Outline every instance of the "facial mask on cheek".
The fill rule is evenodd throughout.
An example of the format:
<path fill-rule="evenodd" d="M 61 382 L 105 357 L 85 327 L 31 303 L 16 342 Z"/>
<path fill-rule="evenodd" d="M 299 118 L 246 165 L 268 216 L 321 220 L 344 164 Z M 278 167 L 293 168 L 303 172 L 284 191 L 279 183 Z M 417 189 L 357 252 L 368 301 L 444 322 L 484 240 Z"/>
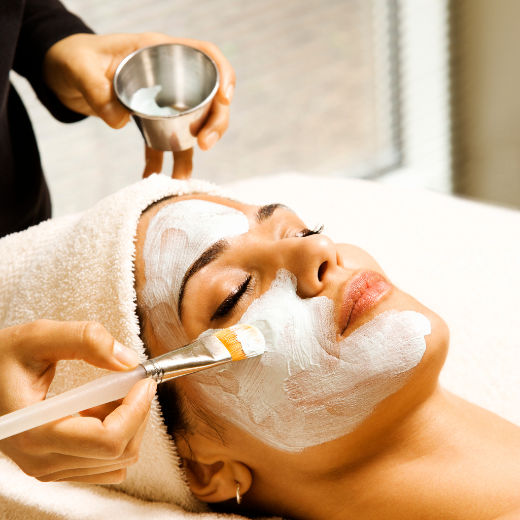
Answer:
<path fill-rule="evenodd" d="M 232 208 L 211 202 L 199 200 L 185 200 L 166 205 L 151 219 L 147 230 L 143 253 L 146 280 L 142 297 L 155 334 L 159 341 L 171 350 L 181 347 L 187 343 L 177 311 L 179 294 L 183 278 L 190 267 L 206 250 L 218 241 L 248 232 L 249 224 L 246 216 L 241 212 Z"/>
<path fill-rule="evenodd" d="M 338 343 L 335 338 L 334 303 L 324 296 L 301 300 L 296 293 L 296 281 L 290 273 L 281 269 L 269 290 L 251 305 L 239 322 L 257 326 L 266 339 L 266 352 L 260 357 L 231 364 L 189 376 L 196 393 L 205 407 L 274 448 L 284 451 L 294 452 L 333 440 L 351 432 L 370 415 L 378 403 L 401 388 L 410 376 L 410 370 L 419 363 L 426 349 L 424 336 L 431 333 L 430 323 L 426 317 L 413 311 L 385 311 Z"/>

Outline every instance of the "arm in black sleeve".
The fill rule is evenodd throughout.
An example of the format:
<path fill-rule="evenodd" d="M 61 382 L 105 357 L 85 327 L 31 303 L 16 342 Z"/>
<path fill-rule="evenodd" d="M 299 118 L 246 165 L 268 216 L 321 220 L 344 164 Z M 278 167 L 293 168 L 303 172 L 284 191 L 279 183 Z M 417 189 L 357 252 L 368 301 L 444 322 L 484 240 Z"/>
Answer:
<path fill-rule="evenodd" d="M 45 84 L 43 78 L 43 61 L 46 53 L 52 45 L 72 34 L 83 33 L 93 34 L 93 31 L 79 18 L 70 12 L 57 0 L 25 0 L 23 19 L 16 50 L 13 67 L 14 70 L 28 79 L 40 100 L 57 120 L 64 122 L 72 122 L 82 120 L 85 116 L 72 111 L 63 105 L 49 88 Z"/>

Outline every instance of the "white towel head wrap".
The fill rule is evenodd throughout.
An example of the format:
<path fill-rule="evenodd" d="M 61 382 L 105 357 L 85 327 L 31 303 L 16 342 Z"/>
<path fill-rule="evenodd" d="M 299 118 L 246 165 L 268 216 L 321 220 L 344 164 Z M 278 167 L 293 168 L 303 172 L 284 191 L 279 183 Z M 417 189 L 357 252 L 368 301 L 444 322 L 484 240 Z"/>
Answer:
<path fill-rule="evenodd" d="M 134 286 L 135 235 L 140 214 L 151 204 L 168 196 L 198 193 L 225 195 L 220 189 L 209 183 L 198 180 L 182 181 L 172 180 L 162 175 L 153 175 L 104 199 L 85 212 L 48 221 L 21 233 L 14 234 L 0 240 L 0 286 L 4 287 L 0 301 L 0 329 L 44 318 L 63 321 L 80 320 L 92 320 L 100 322 L 120 342 L 136 351 L 142 361 L 146 359 L 136 312 L 136 296 Z M 205 508 L 191 494 L 174 445 L 167 433 L 162 419 L 158 401 L 154 398 L 148 424 L 142 441 L 139 462 L 128 469 L 126 480 L 116 488 L 143 499 L 174 503 L 190 511 L 200 511 Z M 102 371 L 82 362 L 68 361 L 60 363 L 48 395 L 55 395 L 100 376 Z"/>

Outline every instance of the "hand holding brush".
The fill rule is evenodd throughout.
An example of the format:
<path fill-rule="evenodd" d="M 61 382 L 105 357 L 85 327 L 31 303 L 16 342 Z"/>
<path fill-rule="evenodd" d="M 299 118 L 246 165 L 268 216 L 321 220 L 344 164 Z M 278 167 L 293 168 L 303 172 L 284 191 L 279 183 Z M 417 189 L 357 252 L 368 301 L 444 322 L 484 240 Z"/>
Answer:
<path fill-rule="evenodd" d="M 142 436 L 146 426 L 151 400 L 155 392 L 155 381 L 144 380 L 135 385 L 122 402 L 109 404 L 82 412 L 80 417 L 67 417 L 40 427 L 0 441 L 0 451 L 15 462 L 25 473 L 42 481 L 67 480 L 94 483 L 118 483 L 124 480 L 127 468 L 137 460 Z M 62 322 L 47 320 L 38 321 L 0 330 L 0 415 L 5 419 L 12 412 L 43 401 L 51 384 L 58 361 L 69 359 L 82 360 L 96 367 L 124 373 L 138 364 L 139 359 L 136 353 L 115 341 L 101 324 L 93 322 Z"/>
<path fill-rule="evenodd" d="M 114 373 L 103 377 L 60 395 L 13 412 L 0 418 L 0 440 L 81 411 L 102 405 L 124 397 L 139 380 L 149 378 L 160 382 L 223 364 L 263 354 L 265 347 L 264 338 L 258 330 L 248 325 L 238 325 L 228 329 L 224 329 L 214 334 L 201 338 L 182 348 L 145 362 L 132 371 Z"/>

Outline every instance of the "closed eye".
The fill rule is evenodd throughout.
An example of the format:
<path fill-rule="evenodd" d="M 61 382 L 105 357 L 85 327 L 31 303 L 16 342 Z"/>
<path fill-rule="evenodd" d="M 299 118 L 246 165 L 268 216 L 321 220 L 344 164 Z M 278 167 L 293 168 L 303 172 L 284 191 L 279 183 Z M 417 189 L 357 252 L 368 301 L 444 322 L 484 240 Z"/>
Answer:
<path fill-rule="evenodd" d="M 226 317 L 230 315 L 233 310 L 236 306 L 243 295 L 250 290 L 250 283 L 252 278 L 250 274 L 243 283 L 228 295 L 224 301 L 220 305 L 210 319 L 210 321 L 215 321 Z"/>
<path fill-rule="evenodd" d="M 230 315 L 244 294 L 250 291 L 251 274 L 249 275 L 242 284 L 229 294 L 226 298 L 220 305 L 210 319 L 210 321 L 216 321 L 224 318 Z M 306 237 L 322 233 L 324 227 L 323 225 L 314 229 L 305 228 L 296 234 L 296 237 Z"/>
<path fill-rule="evenodd" d="M 321 234 L 324 228 L 323 224 L 322 226 L 319 227 L 313 230 L 305 228 L 303 230 L 296 234 L 296 237 L 305 237 L 318 234 Z"/>

